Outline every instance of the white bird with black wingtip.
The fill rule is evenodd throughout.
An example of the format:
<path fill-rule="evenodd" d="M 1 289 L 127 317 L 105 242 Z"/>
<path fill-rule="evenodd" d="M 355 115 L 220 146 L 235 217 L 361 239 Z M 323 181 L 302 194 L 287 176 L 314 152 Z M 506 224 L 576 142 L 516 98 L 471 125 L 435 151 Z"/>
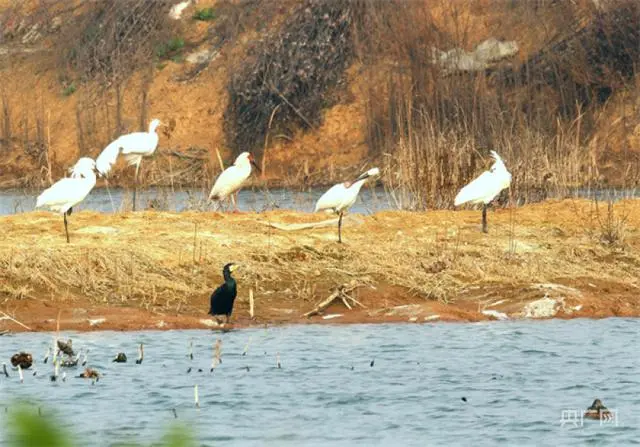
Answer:
<path fill-rule="evenodd" d="M 338 226 L 338 242 L 341 243 L 341 231 L 343 215 L 356 201 L 361 188 L 369 179 L 379 176 L 380 172 L 378 168 L 372 168 L 362 174 L 353 182 L 344 182 L 335 185 L 325 192 L 318 200 L 315 207 L 315 212 L 322 211 L 326 211 L 335 213 L 339 215 Z"/>
<path fill-rule="evenodd" d="M 157 128 L 165 125 L 158 119 L 153 119 L 150 123 L 148 132 L 136 132 L 122 135 L 105 147 L 96 160 L 96 168 L 102 177 L 106 177 L 116 162 L 119 154 L 122 153 L 126 160 L 129 166 L 136 165 L 134 180 L 133 209 L 135 212 L 136 206 L 136 199 L 138 176 L 140 165 L 143 157 L 150 157 L 156 150 L 159 140 L 158 134 L 156 132 Z"/>
<path fill-rule="evenodd" d="M 83 201 L 96 184 L 95 161 L 87 156 L 79 159 L 71 170 L 72 176 L 68 178 L 64 178 L 58 181 L 39 195 L 37 199 L 36 208 L 46 207 L 55 212 L 60 212 L 63 216 L 67 243 L 69 243 L 69 238 L 67 218 L 72 212 L 72 207 Z"/>
<path fill-rule="evenodd" d="M 252 166 L 261 172 L 252 154 L 248 152 L 243 152 L 235 159 L 234 164 L 223 171 L 216 180 L 212 188 L 208 200 L 220 202 L 230 196 L 235 205 L 236 211 L 238 210 L 237 201 L 237 193 L 242 187 L 246 181 L 250 176 L 252 172 Z M 232 197 L 236 194 L 236 198 Z"/>
<path fill-rule="evenodd" d="M 461 189 L 455 198 L 454 205 L 457 206 L 467 203 L 477 204 L 478 203 L 483 203 L 482 214 L 482 232 L 488 233 L 487 220 L 487 205 L 502 191 L 510 186 L 512 176 L 507 169 L 502 159 L 494 150 L 489 153 L 495 161 L 489 170 L 484 172 L 470 183 Z"/>

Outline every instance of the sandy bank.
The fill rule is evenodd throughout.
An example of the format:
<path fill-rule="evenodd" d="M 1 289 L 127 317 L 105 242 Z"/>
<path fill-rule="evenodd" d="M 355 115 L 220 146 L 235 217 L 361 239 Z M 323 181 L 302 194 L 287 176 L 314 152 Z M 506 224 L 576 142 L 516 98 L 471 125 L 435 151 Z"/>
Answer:
<path fill-rule="evenodd" d="M 75 213 L 70 218 L 71 245 L 65 243 L 61 217 L 44 211 L 0 217 L 0 309 L 33 330 L 53 330 L 59 313 L 64 330 L 207 328 L 211 324 L 206 314 L 210 292 L 221 282 L 221 266 L 232 261 L 243 266 L 237 273 L 239 295 L 233 319 L 238 327 L 263 324 L 315 323 L 470 321 L 509 318 L 640 316 L 639 248 L 640 201 L 619 202 L 610 212 L 605 204 L 567 199 L 489 213 L 489 235 L 480 233 L 479 211 L 384 212 L 369 216 L 351 216 L 345 223 L 342 245 L 337 244 L 335 226 L 286 231 L 267 224 L 286 225 L 324 221 L 328 216 L 286 211 L 241 214 L 144 212 L 119 214 Z M 349 311 L 341 301 L 334 302 L 321 316 L 302 317 L 344 283 L 360 285 L 348 294 L 362 304 Z M 0 314 L 0 330 L 20 331 L 24 328 Z M 255 318 L 249 319 L 249 289 L 255 296 Z"/>

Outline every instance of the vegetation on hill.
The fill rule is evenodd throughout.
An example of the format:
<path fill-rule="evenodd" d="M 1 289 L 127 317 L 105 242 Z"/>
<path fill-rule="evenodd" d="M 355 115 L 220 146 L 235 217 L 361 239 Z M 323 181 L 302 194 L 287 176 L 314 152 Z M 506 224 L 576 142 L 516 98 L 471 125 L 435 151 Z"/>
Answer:
<path fill-rule="evenodd" d="M 488 150 L 500 152 L 513 174 L 512 195 L 523 202 L 566 193 L 570 187 L 636 186 L 640 178 L 640 90 L 637 72 L 640 61 L 640 7 L 632 0 L 609 2 L 582 0 L 570 2 L 476 0 L 471 2 L 378 0 L 235 1 L 211 0 L 189 6 L 179 20 L 170 19 L 168 12 L 176 2 L 168 0 L 70 2 L 0 2 L 0 23 L 3 27 L 0 62 L 0 180 L 41 185 L 58 176 L 81 155 L 95 156 L 117 133 L 145 128 L 151 116 L 176 121 L 175 133 L 162 137 L 159 153 L 141 177 L 149 184 L 178 183 L 208 186 L 219 169 L 218 151 L 227 164 L 239 150 L 269 151 L 268 181 L 283 183 L 337 181 L 368 163 L 383 167 L 383 183 L 395 191 L 399 206 L 411 209 L 450 207 L 456 190 L 488 165 Z M 464 68 L 459 59 L 488 41 L 512 42 L 517 51 L 480 69 Z M 111 183 L 127 182 L 121 166 Z"/>

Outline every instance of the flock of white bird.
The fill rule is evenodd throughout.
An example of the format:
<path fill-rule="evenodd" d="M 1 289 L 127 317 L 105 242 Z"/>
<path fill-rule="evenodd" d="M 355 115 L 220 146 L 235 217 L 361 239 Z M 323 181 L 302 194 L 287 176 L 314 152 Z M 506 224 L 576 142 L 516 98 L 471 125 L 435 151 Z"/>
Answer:
<path fill-rule="evenodd" d="M 45 207 L 63 215 L 66 239 L 69 243 L 67 216 L 71 215 L 73 207 L 86 198 L 97 183 L 97 174 L 106 179 L 121 153 L 129 165 L 135 165 L 133 201 L 133 210 L 135 210 L 138 175 L 142 159 L 151 156 L 157 149 L 159 138 L 156 132 L 159 126 L 165 126 L 156 118 L 150 123 L 148 132 L 138 132 L 122 135 L 105 147 L 96 160 L 88 157 L 81 157 L 70 170 L 70 177 L 61 179 L 40 194 L 37 199 L 36 208 Z M 495 161 L 492 167 L 460 190 L 454 201 L 456 207 L 465 203 L 482 203 L 482 230 L 487 233 L 487 206 L 502 190 L 510 186 L 511 176 L 501 158 L 494 150 L 490 152 Z M 345 182 L 334 185 L 320 197 L 315 206 L 315 211 L 326 211 L 338 214 L 338 241 L 342 242 L 341 233 L 343 215 L 354 204 L 363 185 L 370 179 L 378 177 L 380 173 L 379 168 L 371 168 L 352 182 Z M 230 197 L 237 208 L 237 201 L 234 197 L 242 187 L 252 173 L 252 166 L 260 171 L 252 155 L 248 152 L 243 152 L 236 159 L 233 165 L 224 170 L 217 178 L 209 195 L 209 200 L 219 203 Z"/>

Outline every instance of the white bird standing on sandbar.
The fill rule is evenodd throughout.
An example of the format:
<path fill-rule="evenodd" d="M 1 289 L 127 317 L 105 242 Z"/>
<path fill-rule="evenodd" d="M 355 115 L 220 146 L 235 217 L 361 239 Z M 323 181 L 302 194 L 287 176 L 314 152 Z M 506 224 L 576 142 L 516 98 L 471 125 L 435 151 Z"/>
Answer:
<path fill-rule="evenodd" d="M 217 178 L 212 188 L 208 199 L 214 201 L 222 201 L 232 194 L 236 194 L 242 187 L 244 183 L 252 173 L 252 165 L 260 172 L 260 168 L 258 167 L 252 154 L 248 152 L 242 152 L 236 159 L 233 165 L 224 170 Z M 231 196 L 238 211 L 237 201 Z"/>
<path fill-rule="evenodd" d="M 150 124 L 148 132 L 138 132 L 122 135 L 108 145 L 100 154 L 96 160 L 96 170 L 104 177 L 106 177 L 117 160 L 119 154 L 123 153 L 128 165 L 136 165 L 134 181 L 133 206 L 133 211 L 136 210 L 137 179 L 142 158 L 150 156 L 154 153 L 157 147 L 159 139 L 156 129 L 160 126 L 163 125 L 159 119 L 153 119 Z"/>
<path fill-rule="evenodd" d="M 490 151 L 491 155 L 495 161 L 489 171 L 486 171 L 460 190 L 455 199 L 454 204 L 456 206 L 469 202 L 474 204 L 483 203 L 482 214 L 482 232 L 488 233 L 487 222 L 487 206 L 502 190 L 509 187 L 511 182 L 511 175 L 504 164 L 501 158 L 495 151 Z"/>
<path fill-rule="evenodd" d="M 36 208 L 46 207 L 53 211 L 63 214 L 64 223 L 67 243 L 69 243 L 69 236 L 67 222 L 67 216 L 70 216 L 72 212 L 72 207 L 81 202 L 90 192 L 96 184 L 95 161 L 89 157 L 80 158 L 72 170 L 72 177 L 68 178 L 63 178 L 41 193 L 37 199 Z"/>
<path fill-rule="evenodd" d="M 318 200 L 315 207 L 315 212 L 322 211 L 334 212 L 339 215 L 338 226 L 338 242 L 341 243 L 341 230 L 343 215 L 356 201 L 360 190 L 367 180 L 372 177 L 377 176 L 381 173 L 378 168 L 372 168 L 359 176 L 354 182 L 344 182 L 335 185 L 325 192 Z"/>

